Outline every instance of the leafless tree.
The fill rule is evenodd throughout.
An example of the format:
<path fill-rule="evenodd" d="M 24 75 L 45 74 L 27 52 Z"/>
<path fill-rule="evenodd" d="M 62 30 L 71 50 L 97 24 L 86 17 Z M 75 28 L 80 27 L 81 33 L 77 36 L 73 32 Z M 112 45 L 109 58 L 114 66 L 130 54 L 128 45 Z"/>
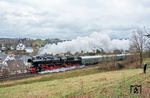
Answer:
<path fill-rule="evenodd" d="M 146 42 L 145 46 L 146 52 L 146 56 L 150 57 L 150 33 L 148 32 L 147 31 L 145 27 L 144 28 L 146 38 Z"/>
<path fill-rule="evenodd" d="M 142 29 L 138 29 L 134 32 L 133 33 L 131 39 L 131 46 L 133 49 L 133 51 L 134 49 L 136 53 L 138 53 L 140 60 L 140 65 L 142 65 L 143 61 L 143 53 L 144 49 L 145 41 L 144 31 Z"/>

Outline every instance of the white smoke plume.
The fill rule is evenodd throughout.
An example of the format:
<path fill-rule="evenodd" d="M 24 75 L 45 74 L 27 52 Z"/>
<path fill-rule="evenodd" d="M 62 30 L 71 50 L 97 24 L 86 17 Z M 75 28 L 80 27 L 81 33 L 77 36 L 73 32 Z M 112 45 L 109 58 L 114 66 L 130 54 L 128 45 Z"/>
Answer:
<path fill-rule="evenodd" d="M 70 41 L 68 41 L 56 44 L 48 44 L 44 46 L 46 47 L 44 47 L 39 50 L 39 54 L 45 54 L 45 53 L 49 54 L 53 53 L 51 54 L 67 53 L 65 52 L 70 51 L 72 53 L 84 51 L 85 52 L 93 51 L 93 49 L 98 49 L 102 48 L 105 52 L 111 51 L 116 49 L 120 49 L 127 50 L 129 47 L 129 40 L 122 39 L 124 40 L 115 39 L 111 40 L 111 39 L 107 34 L 97 33 L 99 32 L 95 32 L 90 35 L 86 37 L 77 37 L 77 38 Z"/>

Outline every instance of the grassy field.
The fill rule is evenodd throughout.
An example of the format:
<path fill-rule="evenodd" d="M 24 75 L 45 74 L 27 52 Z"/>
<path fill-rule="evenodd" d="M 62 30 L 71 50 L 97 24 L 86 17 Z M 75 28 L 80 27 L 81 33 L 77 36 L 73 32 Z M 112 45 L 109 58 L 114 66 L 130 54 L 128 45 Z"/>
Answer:
<path fill-rule="evenodd" d="M 50 74 L 26 79 L 12 81 L 0 82 L 0 98 L 150 98 L 150 69 L 147 70 L 147 74 L 143 74 L 143 70 L 141 68 L 137 69 L 128 69 L 112 71 L 101 71 L 95 66 L 96 67 L 92 67 L 81 69 L 59 73 Z M 140 94 L 130 94 L 130 86 L 132 85 L 142 85 L 142 93 Z M 150 64 L 150 59 L 144 59 L 146 63 Z"/>
<path fill-rule="evenodd" d="M 61 73 L 56 73 L 44 75 L 41 75 L 31 78 L 19 80 L 11 81 L 4 82 L 0 82 L 0 88 L 4 87 L 8 87 L 18 85 L 25 84 L 29 84 L 37 82 L 51 81 L 61 79 L 71 78 L 81 76 L 87 75 L 94 74 L 102 72 L 103 71 L 98 70 L 97 66 L 93 66 L 95 67 L 91 67 L 80 69 L 68 71 Z"/>
<path fill-rule="evenodd" d="M 130 69 L 115 71 L 104 72 L 98 73 L 100 72 L 94 71 L 97 69 L 89 68 L 87 69 L 82 69 L 83 72 L 79 73 L 82 70 L 77 70 L 71 71 L 64 73 L 61 74 L 59 73 L 51 75 L 47 75 L 43 77 L 30 78 L 28 79 L 14 81 L 10 81 L 3 83 L 0 84 L 1 85 L 0 92 L 0 98 L 137 98 L 137 96 L 141 96 L 141 98 L 149 98 L 150 96 L 147 94 L 150 94 L 150 71 L 149 69 L 147 74 L 143 74 L 141 69 Z M 134 84 L 141 85 L 142 85 L 142 94 L 130 94 L 130 85 L 136 85 Z M 53 75 L 57 77 L 52 77 Z M 74 74 L 78 74 L 77 76 Z"/>

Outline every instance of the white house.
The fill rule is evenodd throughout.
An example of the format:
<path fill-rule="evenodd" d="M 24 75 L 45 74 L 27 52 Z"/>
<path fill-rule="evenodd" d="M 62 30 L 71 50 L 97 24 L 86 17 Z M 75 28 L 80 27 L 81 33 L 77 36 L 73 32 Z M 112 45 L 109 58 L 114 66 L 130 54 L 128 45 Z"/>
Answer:
<path fill-rule="evenodd" d="M 24 44 L 20 43 L 16 46 L 16 50 L 25 50 L 25 48 L 26 48 Z"/>
<path fill-rule="evenodd" d="M 1 50 L 6 50 L 6 48 L 3 43 L 2 46 Z"/>
<path fill-rule="evenodd" d="M 33 48 L 31 47 L 26 47 L 25 50 L 27 53 L 33 53 Z"/>

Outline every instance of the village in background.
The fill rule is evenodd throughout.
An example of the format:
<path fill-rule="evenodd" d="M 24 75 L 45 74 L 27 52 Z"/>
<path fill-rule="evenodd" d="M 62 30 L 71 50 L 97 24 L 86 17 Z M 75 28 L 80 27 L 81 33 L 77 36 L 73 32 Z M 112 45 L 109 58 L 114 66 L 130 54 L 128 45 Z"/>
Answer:
<path fill-rule="evenodd" d="M 33 39 L 25 38 L 21 39 L 17 38 L 19 39 L 11 38 L 0 38 L 0 76 L 6 76 L 16 74 L 22 73 L 26 73 L 27 71 L 27 67 L 31 66 L 29 64 L 28 62 L 27 64 L 27 60 L 33 56 L 38 54 L 38 50 L 42 47 L 43 47 L 47 44 L 57 44 L 58 42 L 62 42 L 67 40 L 53 39 L 44 39 L 46 40 L 38 39 Z"/>

